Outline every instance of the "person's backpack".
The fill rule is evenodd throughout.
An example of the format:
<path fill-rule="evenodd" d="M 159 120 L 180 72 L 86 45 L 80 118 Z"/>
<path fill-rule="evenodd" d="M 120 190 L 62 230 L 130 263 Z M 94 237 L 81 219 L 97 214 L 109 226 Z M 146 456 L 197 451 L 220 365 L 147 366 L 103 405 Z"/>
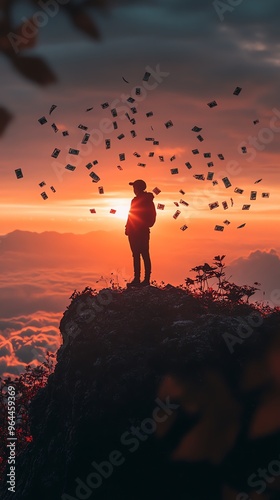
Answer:
<path fill-rule="evenodd" d="M 148 226 L 151 227 L 155 224 L 156 218 L 156 211 L 155 206 L 152 200 L 151 203 L 149 203 L 147 214 L 147 218 Z"/>

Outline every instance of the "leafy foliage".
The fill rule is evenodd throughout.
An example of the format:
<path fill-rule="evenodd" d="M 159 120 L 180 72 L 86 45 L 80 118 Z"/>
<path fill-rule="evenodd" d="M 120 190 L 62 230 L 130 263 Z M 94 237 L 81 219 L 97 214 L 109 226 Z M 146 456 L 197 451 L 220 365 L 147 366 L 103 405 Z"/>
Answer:
<path fill-rule="evenodd" d="M 213 264 L 212 266 L 207 263 L 195 267 L 190 270 L 197 273 L 195 279 L 185 278 L 186 288 L 200 296 L 209 296 L 214 300 L 224 300 L 236 304 L 244 302 L 244 299 L 248 304 L 250 296 L 251 298 L 259 288 L 255 286 L 242 285 L 242 286 L 230 282 L 226 277 L 225 267 L 226 267 L 224 260 L 226 255 L 218 256 L 213 257 Z M 255 282 L 254 285 L 260 285 L 259 283 Z M 215 280 L 215 283 L 212 283 L 211 280 Z"/>
<path fill-rule="evenodd" d="M 1 435 L 0 456 L 0 479 L 3 474 L 4 469 L 6 465 L 6 460 L 8 451 L 6 446 L 8 434 L 7 413 L 7 388 L 10 384 L 15 388 L 16 398 L 16 419 L 17 453 L 21 453 L 32 440 L 30 431 L 29 412 L 29 406 L 31 401 L 36 395 L 40 389 L 46 385 L 49 375 L 54 371 L 54 354 L 47 351 L 46 358 L 42 364 L 36 367 L 32 368 L 28 365 L 24 373 L 14 379 L 10 377 L 6 378 L 0 377 L 0 431 Z"/>

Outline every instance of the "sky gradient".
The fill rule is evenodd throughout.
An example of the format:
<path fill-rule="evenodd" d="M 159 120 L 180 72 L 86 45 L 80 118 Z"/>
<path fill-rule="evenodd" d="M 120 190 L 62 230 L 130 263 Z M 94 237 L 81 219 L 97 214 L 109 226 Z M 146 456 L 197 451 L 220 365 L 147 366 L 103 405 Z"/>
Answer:
<path fill-rule="evenodd" d="M 275 1 L 245 0 L 234 8 L 224 1 L 149 1 L 111 2 L 110 8 L 102 13 L 88 8 L 88 15 L 96 21 L 102 36 L 101 41 L 95 42 L 74 28 L 61 11 L 38 30 L 38 44 L 23 54 L 43 56 L 58 77 L 58 83 L 42 88 L 20 76 L 4 56 L 0 58 L 1 78 L 1 102 L 15 117 L 1 139 L 1 246 L 2 346 L 0 371 L 14 373 L 14 368 L 34 359 L 34 345 L 42 354 L 48 345 L 54 351 L 59 345 L 58 322 L 73 290 L 92 285 L 100 275 L 119 275 L 122 280 L 132 278 L 132 263 L 124 226 L 133 192 L 128 182 L 143 177 L 150 192 L 157 186 L 161 191 L 154 201 L 165 205 L 165 209 L 157 211 L 157 223 L 151 231 L 151 248 L 154 280 L 181 284 L 192 266 L 211 261 L 216 254 L 226 254 L 230 275 L 240 284 L 262 283 L 261 290 L 256 297 L 280 306 L 279 170 L 280 131 L 279 58 L 279 25 L 280 4 Z M 20 24 L 23 16 L 30 17 L 37 11 L 27 2 L 18 2 L 14 15 L 15 23 Z M 91 136 L 87 145 L 80 144 L 85 132 L 78 128 L 79 124 L 86 125 Z M 197 180 L 194 175 L 204 174 L 205 178 L 210 170 L 217 185 L 208 180 Z M 225 220 L 231 221 L 222 233 L 213 229 Z M 93 170 L 101 179 L 99 183 L 92 183 L 89 174 Z M 147 70 L 152 73 L 146 89 L 142 79 Z M 195 125 L 201 127 L 202 143 L 192 129 Z M 68 155 L 69 148 L 80 149 L 79 156 Z M 15 171 L 21 167 L 24 177 L 16 180 Z M 62 150 L 57 159 L 50 157 L 55 148 Z M 37 120 L 45 115 L 49 123 L 41 126 Z M 219 208 L 210 211 L 208 203 L 219 202 Z M 133 126 L 125 115 L 126 111 L 137 121 Z M 225 189 L 223 177 L 228 177 L 232 186 Z M 257 200 L 250 201 L 250 191 L 257 191 Z M 149 136 L 159 141 L 159 146 L 145 140 Z M 99 163 L 90 170 L 85 165 L 95 160 Z M 64 169 L 68 163 L 77 167 L 74 172 Z M 218 106 L 211 109 L 206 103 L 217 100 Z M 118 118 L 112 118 L 111 107 L 117 108 Z M 239 96 L 232 95 L 237 86 L 243 88 Z M 172 216 L 178 208 L 182 212 L 176 221 Z M 105 149 L 105 139 L 111 139 L 111 149 Z M 190 206 L 175 206 L 183 198 Z M 141 97 L 135 95 L 135 87 L 142 87 Z M 112 121 L 118 121 L 118 130 L 112 130 Z M 119 153 L 125 153 L 127 160 L 120 162 Z M 56 134 L 50 125 L 55 122 L 59 130 Z M 49 110 L 52 104 L 58 105 L 49 117 Z M 47 192 L 48 200 L 42 200 L 41 191 Z M 132 105 L 126 101 L 131 95 L 136 101 Z M 109 102 L 109 108 L 102 110 L 101 103 Z M 178 174 L 171 175 L 170 168 L 178 168 Z M 241 210 L 244 204 L 251 204 L 250 210 Z M 223 210 L 222 201 L 227 201 L 229 209 Z M 174 126 L 167 129 L 165 125 L 171 119 Z M 97 193 L 100 185 L 104 187 L 104 195 Z M 70 136 L 62 137 L 62 130 L 68 130 Z M 29 340 L 26 347 L 22 347 L 22 338 Z M 236 187 L 245 191 L 241 194 L 234 193 Z M 211 159 L 203 158 L 206 152 L 211 152 Z M 185 232 L 179 229 L 185 224 L 189 227 Z M 132 114 L 130 108 L 135 106 L 138 113 Z M 131 135 L 132 128 L 138 134 L 134 139 Z M 46 184 L 43 189 L 38 186 L 43 180 Z M 263 198 L 261 193 L 269 193 L 269 198 Z M 120 140 L 116 137 L 123 133 L 125 137 Z M 197 147 L 199 155 L 191 153 Z M 192 170 L 185 166 L 190 161 Z M 206 166 L 212 160 L 214 167 Z"/>

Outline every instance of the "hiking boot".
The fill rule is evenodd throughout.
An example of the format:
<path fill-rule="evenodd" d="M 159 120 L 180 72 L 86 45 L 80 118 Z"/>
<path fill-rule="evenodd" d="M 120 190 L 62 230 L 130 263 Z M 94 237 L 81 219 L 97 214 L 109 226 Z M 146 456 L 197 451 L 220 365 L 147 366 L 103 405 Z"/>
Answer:
<path fill-rule="evenodd" d="M 134 287 L 140 287 L 140 280 L 135 278 L 134 278 L 132 282 L 128 283 L 127 284 L 127 288 Z"/>

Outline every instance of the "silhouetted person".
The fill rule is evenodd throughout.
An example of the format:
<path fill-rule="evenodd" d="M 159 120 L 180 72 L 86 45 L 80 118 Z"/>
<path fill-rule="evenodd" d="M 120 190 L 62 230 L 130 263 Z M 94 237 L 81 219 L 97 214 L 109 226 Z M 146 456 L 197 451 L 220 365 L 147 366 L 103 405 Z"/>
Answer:
<path fill-rule="evenodd" d="M 131 205 L 125 229 L 125 233 L 128 237 L 133 257 L 134 275 L 133 281 L 127 285 L 128 287 L 133 286 L 146 286 L 150 285 L 151 265 L 151 261 L 149 251 L 150 229 L 154 224 L 156 219 L 156 213 L 155 206 L 153 202 L 154 196 L 151 192 L 146 192 L 146 183 L 142 180 L 137 180 L 128 184 L 133 186 L 133 189 L 136 196 L 132 200 Z M 141 261 L 140 258 L 142 255 L 145 271 L 144 281 L 140 282 Z"/>

